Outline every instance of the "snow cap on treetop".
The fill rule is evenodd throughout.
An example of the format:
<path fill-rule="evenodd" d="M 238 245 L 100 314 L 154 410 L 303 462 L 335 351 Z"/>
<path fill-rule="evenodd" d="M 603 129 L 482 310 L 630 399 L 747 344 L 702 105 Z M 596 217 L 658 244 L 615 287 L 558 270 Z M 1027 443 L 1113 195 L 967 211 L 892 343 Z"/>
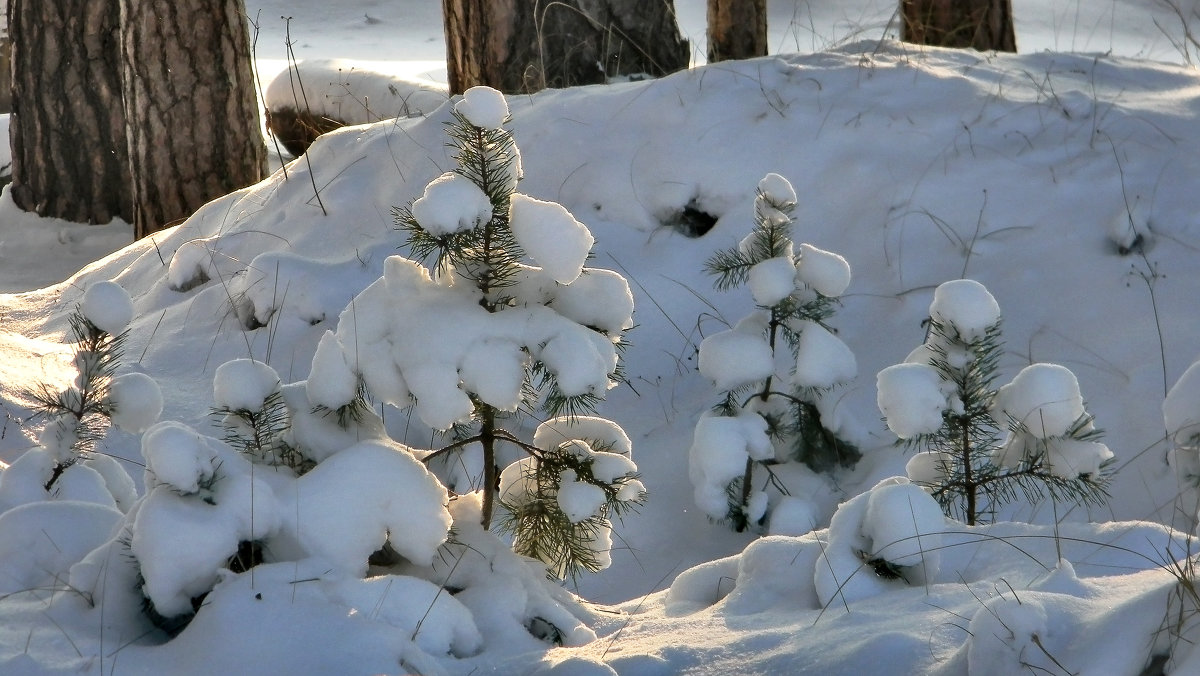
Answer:
<path fill-rule="evenodd" d="M 94 283 L 85 292 L 80 304 L 80 310 L 85 318 L 102 331 L 114 335 L 121 333 L 132 320 L 134 311 L 132 300 L 127 292 L 116 282 L 106 280 Z"/>
<path fill-rule="evenodd" d="M 797 195 L 791 183 L 782 175 L 775 173 L 769 173 L 758 183 L 758 190 L 773 203 L 783 205 L 795 204 L 797 200 Z"/>
<path fill-rule="evenodd" d="M 500 128 L 509 115 L 508 105 L 502 93 L 490 87 L 484 86 L 474 86 L 465 91 L 461 100 L 455 104 L 455 111 L 464 117 L 474 126 L 486 129 L 495 129 Z"/>
<path fill-rule="evenodd" d="M 982 338 L 988 328 L 999 322 L 1001 315 L 999 306 L 995 299 L 985 287 L 977 281 L 966 279 L 959 279 L 943 283 L 935 291 L 933 300 L 930 307 L 930 317 L 948 329 L 952 327 L 964 341 L 969 343 Z"/>

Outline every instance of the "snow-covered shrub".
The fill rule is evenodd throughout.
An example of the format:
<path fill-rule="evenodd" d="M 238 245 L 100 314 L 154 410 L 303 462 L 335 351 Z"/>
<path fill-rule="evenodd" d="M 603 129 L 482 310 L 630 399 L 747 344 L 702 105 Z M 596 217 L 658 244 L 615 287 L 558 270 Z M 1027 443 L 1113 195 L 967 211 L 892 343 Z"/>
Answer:
<path fill-rule="evenodd" d="M 563 577 L 608 566 L 611 518 L 644 499 L 627 438 L 614 423 L 585 417 L 619 380 L 619 349 L 624 331 L 632 326 L 633 300 L 627 282 L 617 273 L 584 267 L 595 239 L 563 206 L 514 192 L 521 173 L 520 153 L 504 124 L 509 112 L 502 94 L 483 86 L 468 91 L 456 105 L 449 130 L 458 167 L 429 183 L 422 197 L 395 212 L 414 258 L 431 262 L 429 269 L 400 255 L 386 259 L 383 276 L 360 293 L 341 314 L 336 333 L 327 333 L 318 344 L 307 386 L 308 402 L 348 425 L 372 415 L 364 400 L 407 407 L 428 427 L 449 432 L 449 444 L 432 452 L 426 461 L 474 469 L 447 478 L 457 492 L 482 490 L 481 522 L 490 527 L 498 500 L 504 512 L 501 525 L 515 534 L 515 551 L 542 560 L 553 574 Z M 529 444 L 514 431 L 520 415 L 541 408 L 550 418 Z M 514 459 L 501 463 L 503 449 Z"/>
<path fill-rule="evenodd" d="M 1009 384 L 995 389 L 1001 345 L 1001 308 L 987 289 L 977 281 L 961 279 L 944 283 L 936 289 L 930 309 L 928 338 L 901 363 L 884 369 L 877 375 L 878 405 L 890 429 L 902 439 L 922 448 L 907 464 L 908 478 L 930 491 L 948 514 L 972 524 L 985 519 L 1003 504 L 1024 496 L 1032 500 L 1048 494 L 1052 499 L 1101 504 L 1113 453 L 1102 443 L 1083 402 L 1076 377 L 1063 366 L 1040 363 L 1027 366 Z"/>
<path fill-rule="evenodd" d="M 283 465 L 301 473 L 312 468 L 314 462 L 288 441 L 291 419 L 279 376 L 270 365 L 251 359 L 236 359 L 221 365 L 214 375 L 214 412 L 227 432 L 223 440 L 257 462 L 276 466 Z"/>
<path fill-rule="evenodd" d="M 726 521 L 739 531 L 767 522 L 768 497 L 763 488 L 777 479 L 770 466 L 798 461 L 819 472 L 853 464 L 861 456 L 854 445 L 840 437 L 831 391 L 855 378 L 857 367 L 853 352 L 825 326 L 850 282 L 850 267 L 841 256 L 802 242 L 797 249 L 790 235 L 797 195 L 788 180 L 777 174 L 769 174 L 760 181 L 755 202 L 753 231 L 734 248 L 718 252 L 705 263 L 720 290 L 747 285 L 757 309 L 729 330 L 708 336 L 699 347 L 699 368 L 725 395 L 711 416 L 699 420 L 690 454 L 690 473 L 698 505 L 713 519 Z M 765 468 L 755 487 L 755 466 Z"/>
<path fill-rule="evenodd" d="M 133 480 L 114 458 L 92 452 L 96 443 L 106 435 L 111 424 L 131 433 L 140 433 L 157 419 L 163 407 L 161 392 L 154 380 L 145 374 L 134 372 L 119 374 L 127 326 L 133 317 L 133 303 L 127 292 L 115 282 L 101 281 L 90 286 L 68 319 L 74 346 L 74 363 L 78 373 L 73 383 L 60 391 L 45 383 L 26 393 L 36 404 L 35 414 L 47 420 L 38 446 L 26 452 L 0 475 L 0 509 L 49 498 L 84 500 L 128 510 L 136 497 Z"/>
<path fill-rule="evenodd" d="M 940 569 L 942 541 L 946 528 L 945 518 L 938 505 L 927 493 L 904 477 L 894 477 L 883 480 L 870 490 L 840 505 L 829 525 L 828 539 L 814 568 L 814 582 L 817 595 L 822 606 L 832 603 L 846 603 L 894 589 L 934 581 Z"/>

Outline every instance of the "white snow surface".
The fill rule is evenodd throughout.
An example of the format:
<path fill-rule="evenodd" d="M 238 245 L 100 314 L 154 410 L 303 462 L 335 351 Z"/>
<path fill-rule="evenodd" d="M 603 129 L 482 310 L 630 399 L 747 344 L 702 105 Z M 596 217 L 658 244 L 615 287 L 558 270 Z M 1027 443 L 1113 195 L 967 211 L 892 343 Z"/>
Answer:
<path fill-rule="evenodd" d="M 129 324 L 134 314 L 133 302 L 128 293 L 117 283 L 105 280 L 90 285 L 80 301 L 80 312 L 96 327 L 112 335 L 120 334 Z"/>
<path fill-rule="evenodd" d="M 472 620 L 485 640 L 474 655 L 466 618 L 433 621 L 438 640 L 412 642 L 404 602 L 423 599 L 421 585 L 330 574 L 316 561 L 261 565 L 254 576 L 221 574 L 199 615 L 181 636 L 163 645 L 127 599 L 135 581 L 120 552 L 101 546 L 120 513 L 111 506 L 64 500 L 43 490 L 54 458 L 34 451 L 40 428 L 23 387 L 45 381 L 57 392 L 72 381 L 66 317 L 95 282 L 115 281 L 130 294 L 134 308 L 125 360 L 162 385 L 163 419 L 210 426 L 213 371 L 231 358 L 268 362 L 288 384 L 307 379 L 316 347 L 348 303 L 383 273 L 387 256 L 405 251 L 389 215 L 453 165 L 444 150 L 448 106 L 416 118 L 337 131 L 313 145 L 310 160 L 206 207 L 179 227 L 131 246 L 128 224 L 74 225 L 17 212 L 9 196 L 0 197 L 0 454 L 0 504 L 29 512 L 0 516 L 6 535 L 1 564 L 23 591 L 0 600 L 0 672 L 19 676 L 76 673 L 543 673 L 874 673 L 881 663 L 900 674 L 1008 673 L 1026 664 L 1053 672 L 1140 674 L 1153 655 L 1172 654 L 1166 673 L 1193 673 L 1200 661 L 1194 633 L 1176 640 L 1160 630 L 1176 584 L 1160 565 L 1196 551 L 1189 474 L 1163 438 L 1194 423 L 1194 378 L 1180 379 L 1200 354 L 1194 324 L 1198 202 L 1200 89 L 1179 18 L 1161 3 L 1142 0 L 1095 3 L 1013 0 L 1020 54 L 981 54 L 882 42 L 895 2 L 850 0 L 839 3 L 771 2 L 771 56 L 641 82 L 555 91 L 507 100 L 526 169 L 522 193 L 562 204 L 594 234 L 597 264 L 625 274 L 637 312 L 625 357 L 630 384 L 612 390 L 600 413 L 621 423 L 635 443 L 650 501 L 618 527 L 610 569 L 568 587 L 603 605 L 582 611 L 521 576 L 530 566 L 468 528 L 459 534 L 480 552 L 448 574 Z M 1073 370 L 1119 466 L 1106 509 L 1014 503 L 986 528 L 946 523 L 938 573 L 914 585 L 884 579 L 858 553 L 868 490 L 915 458 L 877 419 L 871 378 L 922 341 L 934 288 L 962 276 L 982 282 L 1005 310 L 1000 383 L 1036 362 L 1062 363 Z M 717 293 L 699 263 L 746 233 L 755 185 L 769 171 L 793 179 L 801 239 L 841 254 L 856 272 L 835 323 L 859 362 L 859 377 L 839 394 L 843 408 L 858 412 L 864 460 L 820 491 L 796 490 L 816 529 L 801 536 L 735 534 L 709 523 L 680 474 L 697 418 L 711 405 L 712 384 L 695 370 L 697 343 L 752 307 L 749 294 Z M 390 70 L 445 77 L 437 3 L 322 3 L 264 0 L 247 7 L 264 18 L 259 57 L 283 59 L 283 15 L 288 15 L 298 56 L 391 59 Z M 382 336 L 393 322 L 417 328 L 432 318 L 425 305 L 381 313 L 354 313 L 358 328 L 338 334 L 343 361 L 397 403 L 346 438 L 307 418 L 296 422 L 333 457 L 363 436 L 386 432 L 411 447 L 429 446 L 429 428 L 403 411 L 409 391 Z M 101 442 L 103 454 L 138 475 L 139 437 L 116 430 Z M 526 610 L 568 629 L 563 648 L 538 641 L 510 618 Z M 125 495 L 100 467 L 81 465 L 68 493 L 99 499 L 98 488 Z M 713 231 L 695 240 L 676 234 L 670 220 L 689 205 L 717 218 Z M 703 51 L 703 2 L 681 0 L 676 4 L 697 56 Z M 470 331 L 463 324 L 433 322 L 420 339 L 439 346 Z M 1142 235 L 1141 252 L 1118 253 L 1111 225 L 1122 221 Z M 50 582 L 102 591 L 95 606 Z M 157 484 L 142 477 L 135 487 L 143 496 Z M 314 203 L 314 178 L 329 216 Z"/>
<path fill-rule="evenodd" d="M 474 126 L 485 129 L 495 129 L 500 128 L 509 115 L 509 108 L 504 96 L 494 89 L 484 86 L 474 86 L 466 90 L 463 95 L 454 105 L 455 110 L 466 118 Z"/>
<path fill-rule="evenodd" d="M 480 222 L 486 222 L 492 218 L 493 208 L 488 196 L 474 182 L 455 172 L 447 172 L 427 185 L 422 196 L 412 204 L 413 217 L 430 234 L 439 237 L 475 228 Z"/>
<path fill-rule="evenodd" d="M 1078 381 L 1073 373 L 1065 367 L 1055 364 L 1039 363 L 1024 367 L 1012 381 L 999 389 L 993 403 L 993 417 L 999 421 L 1012 420 L 1038 438 L 1062 436 L 1086 413 Z"/>
<path fill-rule="evenodd" d="M 1001 316 L 1000 307 L 990 292 L 978 281 L 967 279 L 960 279 L 942 283 L 935 291 L 930 308 L 930 316 L 954 331 L 965 343 L 971 343 L 983 337 L 985 330 L 999 322 Z"/>

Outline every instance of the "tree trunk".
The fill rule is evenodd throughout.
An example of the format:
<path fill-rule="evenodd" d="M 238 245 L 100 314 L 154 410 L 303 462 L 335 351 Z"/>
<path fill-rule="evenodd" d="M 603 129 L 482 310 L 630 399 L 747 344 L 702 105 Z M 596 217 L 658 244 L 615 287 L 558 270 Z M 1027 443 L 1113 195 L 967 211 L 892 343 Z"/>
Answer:
<path fill-rule="evenodd" d="M 252 74 L 248 29 L 242 0 L 122 0 L 122 49 L 125 57 L 124 90 L 129 128 L 128 146 L 133 169 L 133 183 L 135 236 L 140 238 L 185 218 L 208 201 L 261 180 L 266 172 L 266 149 L 260 126 Z"/>
<path fill-rule="evenodd" d="M 767 13 L 766 0 L 708 0 L 707 7 L 708 62 L 714 63 L 719 61 L 752 58 L 767 55 Z"/>
<path fill-rule="evenodd" d="M 120 80 L 120 47 L 118 39 L 118 8 L 115 2 L 83 0 L 12 0 L 9 4 L 9 29 L 12 42 L 12 112 L 10 120 L 10 141 L 12 153 L 12 197 L 18 208 L 45 216 L 83 223 L 106 223 L 117 217 L 132 221 L 132 198 Z"/>
<path fill-rule="evenodd" d="M 901 0 L 901 9 L 903 29 L 902 36 L 905 41 L 935 46 L 1016 52 L 1016 45 L 1011 0 Z"/>
<path fill-rule="evenodd" d="M 545 88 L 600 83 L 613 76 L 645 74 L 658 77 L 688 66 L 689 46 L 680 34 L 675 17 L 673 0 L 443 0 L 449 86 L 452 94 L 461 93 L 472 86 L 487 85 L 508 93 L 526 93 Z"/>

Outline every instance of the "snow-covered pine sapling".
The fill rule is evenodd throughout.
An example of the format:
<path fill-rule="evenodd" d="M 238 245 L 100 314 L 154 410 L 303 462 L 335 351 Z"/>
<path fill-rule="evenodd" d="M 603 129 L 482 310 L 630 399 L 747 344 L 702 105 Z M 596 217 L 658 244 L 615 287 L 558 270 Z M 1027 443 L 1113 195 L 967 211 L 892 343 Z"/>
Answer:
<path fill-rule="evenodd" d="M 926 340 L 903 363 L 886 368 L 877 375 L 878 404 L 891 431 L 921 449 L 907 464 L 908 478 L 930 491 L 947 514 L 971 525 L 989 518 L 999 507 L 1022 496 L 1032 502 L 1049 495 L 1051 499 L 1102 505 L 1113 453 L 1097 440 L 1101 433 L 1094 428 L 1073 373 L 1060 365 L 1037 363 L 1024 368 L 1010 383 L 998 389 L 994 387 L 1002 345 L 1000 307 L 987 289 L 977 281 L 961 279 L 944 283 L 934 291 Z"/>
<path fill-rule="evenodd" d="M 79 305 L 68 317 L 74 348 L 74 363 L 79 373 L 70 386 L 57 392 L 45 382 L 27 394 L 37 403 L 35 414 L 46 418 L 47 422 L 40 439 L 42 453 L 48 455 L 50 468 L 44 487 L 48 491 L 73 464 L 90 457 L 95 445 L 107 432 L 110 423 L 134 433 L 140 433 L 157 419 L 162 409 L 161 393 L 156 383 L 147 375 L 135 372 L 118 375 L 127 326 L 133 317 L 133 303 L 127 292 L 115 282 L 103 281 L 93 284 L 86 290 Z"/>
<path fill-rule="evenodd" d="M 282 383 L 276 371 L 270 365 L 251 359 L 236 359 L 221 365 L 216 371 L 213 382 L 215 407 L 213 412 L 226 432 L 222 440 L 246 455 L 255 462 L 275 466 L 286 466 L 301 474 L 312 468 L 315 464 L 290 443 L 287 438 L 291 423 L 291 418 L 282 390 Z"/>
<path fill-rule="evenodd" d="M 386 259 L 383 277 L 362 291 L 340 316 L 337 331 L 321 338 L 306 387 L 310 404 L 337 412 L 367 396 L 374 402 L 407 407 L 428 427 L 449 432 L 449 443 L 424 458 L 430 463 L 455 456 L 472 476 L 468 490 L 481 490 L 481 523 L 490 528 L 498 506 L 510 511 L 504 523 L 514 531 L 517 552 L 540 558 L 557 575 L 600 569 L 607 561 L 609 517 L 644 499 L 626 443 L 614 443 L 612 431 L 597 425 L 571 426 L 594 408 L 619 379 L 619 349 L 624 331 L 632 326 L 633 299 L 626 280 L 614 272 L 584 267 L 595 239 L 564 207 L 514 192 L 522 169 L 519 151 L 504 124 L 508 116 L 507 104 L 500 92 L 481 86 L 468 90 L 456 105 L 448 128 L 457 168 L 430 182 L 419 199 L 395 212 L 414 258 L 432 263 L 428 268 L 398 255 Z M 517 435 L 518 416 L 540 408 L 548 414 L 550 430 L 572 430 L 552 441 L 527 443 Z M 508 483 L 501 482 L 501 467 L 515 461 Z"/>
<path fill-rule="evenodd" d="M 770 466 L 796 460 L 819 472 L 853 464 L 860 456 L 856 447 L 826 425 L 833 402 L 829 392 L 856 377 L 857 365 L 852 351 L 825 326 L 850 282 L 850 268 L 843 257 L 802 242 L 797 252 L 791 236 L 797 193 L 784 177 L 772 173 L 760 180 L 755 201 L 753 231 L 734 248 L 717 252 L 706 262 L 706 270 L 717 277 L 716 286 L 720 291 L 748 284 L 757 309 L 730 330 L 711 335 L 702 342 L 699 352 L 699 370 L 726 393 L 712 415 L 699 421 L 690 455 L 690 471 L 698 505 L 713 519 L 728 521 L 738 532 L 764 521 L 768 502 L 766 492 L 754 489 L 756 465 L 767 472 L 762 484 L 775 480 Z"/>

